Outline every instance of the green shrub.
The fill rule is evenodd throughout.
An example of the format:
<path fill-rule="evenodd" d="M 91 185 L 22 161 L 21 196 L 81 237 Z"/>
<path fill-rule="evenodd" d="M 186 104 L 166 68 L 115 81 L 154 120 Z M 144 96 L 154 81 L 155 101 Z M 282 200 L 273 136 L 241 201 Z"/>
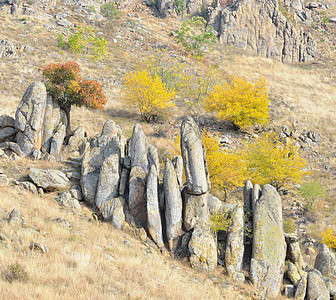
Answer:
<path fill-rule="evenodd" d="M 108 2 L 102 5 L 101 6 L 101 14 L 109 20 L 112 24 L 113 26 L 113 22 L 115 19 L 119 19 L 120 13 L 117 8 L 115 4 L 112 2 Z"/>
<path fill-rule="evenodd" d="M 302 184 L 300 188 L 299 189 L 300 194 L 307 200 L 309 201 L 316 200 L 322 200 L 326 198 L 327 196 L 327 192 L 325 188 L 321 183 L 321 182 L 315 180 L 313 181 Z"/>
<path fill-rule="evenodd" d="M 62 48 L 60 49 L 66 50 L 70 48 L 70 46 L 68 42 L 64 39 L 64 35 L 63 34 L 59 34 L 56 39 L 57 43 L 57 47 Z"/>
<path fill-rule="evenodd" d="M 214 31 L 210 26 L 207 30 L 206 24 L 206 20 L 200 16 L 196 16 L 186 21 L 182 22 L 180 30 L 177 31 L 177 42 L 182 44 L 186 50 L 197 56 L 203 56 L 203 49 L 205 46 L 210 47 L 216 42 L 216 36 Z"/>
<path fill-rule="evenodd" d="M 330 21 L 328 17 L 324 16 L 323 18 L 322 16 L 322 21 L 325 23 L 329 23 Z"/>
<path fill-rule="evenodd" d="M 327 192 L 325 188 L 321 183 L 321 182 L 315 180 L 313 181 L 302 184 L 300 188 L 299 187 L 299 192 L 305 200 L 304 208 L 307 212 L 311 212 L 314 208 L 316 201 L 325 199 L 327 196 Z"/>
<path fill-rule="evenodd" d="M 14 263 L 16 264 L 11 264 L 3 273 L 3 279 L 11 283 L 14 281 L 20 281 L 24 282 L 28 280 L 28 275 L 23 266 L 18 263 Z"/>
<path fill-rule="evenodd" d="M 296 230 L 296 225 L 293 219 L 289 218 L 291 219 L 288 219 L 284 220 L 283 225 L 283 229 L 285 233 L 294 233 Z"/>
<path fill-rule="evenodd" d="M 186 9 L 186 1 L 184 0 L 175 0 L 174 3 L 175 9 L 177 13 L 178 14 L 182 14 Z"/>

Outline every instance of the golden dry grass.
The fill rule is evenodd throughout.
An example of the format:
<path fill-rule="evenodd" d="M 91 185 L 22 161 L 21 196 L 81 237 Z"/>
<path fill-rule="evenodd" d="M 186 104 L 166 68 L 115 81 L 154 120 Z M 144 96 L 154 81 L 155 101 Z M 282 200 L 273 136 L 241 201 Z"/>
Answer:
<path fill-rule="evenodd" d="M 89 217 L 90 213 L 84 206 L 82 212 L 78 214 L 60 208 L 53 198 L 55 194 L 46 195 L 42 197 L 11 187 L 1 187 L 0 192 L 0 232 L 6 235 L 10 241 L 6 243 L 0 243 L 0 283 L 1 297 L 8 299 L 141 299 L 245 299 L 240 294 L 237 288 L 230 286 L 224 290 L 221 283 L 223 276 L 219 269 L 212 275 L 194 272 L 186 265 L 163 256 L 155 250 L 132 236 L 116 229 L 110 224 L 98 222 Z M 29 275 L 26 282 L 14 281 L 10 283 L 3 279 L 2 274 L 11 264 L 19 263 Z M 20 210 L 27 224 L 24 228 L 18 225 L 9 225 L 6 219 L 13 208 Z M 44 254 L 29 250 L 29 245 L 32 241 L 41 243 L 49 248 L 48 252 Z M 70 222 L 71 227 L 63 227 L 51 220 L 59 217 L 64 217 Z M 126 245 L 125 240 L 131 241 L 132 246 Z M 217 280 L 210 279 L 216 274 Z"/>

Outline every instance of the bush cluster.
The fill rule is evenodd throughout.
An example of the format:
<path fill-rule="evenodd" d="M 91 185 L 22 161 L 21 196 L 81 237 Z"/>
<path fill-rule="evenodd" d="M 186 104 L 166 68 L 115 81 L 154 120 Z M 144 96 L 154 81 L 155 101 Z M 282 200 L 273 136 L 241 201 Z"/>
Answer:
<path fill-rule="evenodd" d="M 108 46 L 108 41 L 104 38 L 100 36 L 97 36 L 95 31 L 92 26 L 88 26 L 84 27 L 78 27 L 78 29 L 65 40 L 64 36 L 61 33 L 57 38 L 57 46 L 64 50 L 69 49 L 76 54 L 84 55 L 90 58 L 90 60 L 96 62 L 104 58 L 107 53 L 108 49 L 107 44 Z"/>

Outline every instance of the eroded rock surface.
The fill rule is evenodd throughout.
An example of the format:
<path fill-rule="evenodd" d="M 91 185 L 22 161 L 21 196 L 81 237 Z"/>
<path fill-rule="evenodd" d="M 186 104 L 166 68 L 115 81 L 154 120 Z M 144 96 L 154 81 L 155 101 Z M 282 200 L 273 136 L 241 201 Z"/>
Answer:
<path fill-rule="evenodd" d="M 281 199 L 275 188 L 270 185 L 265 185 L 262 190 L 262 194 L 260 198 L 256 203 L 253 219 L 253 228 L 254 226 L 253 239 L 252 256 L 250 274 L 252 281 L 262 297 L 272 298 L 276 298 L 279 294 L 283 276 L 286 252 L 286 246 L 283 229 L 282 214 L 282 206 Z"/>

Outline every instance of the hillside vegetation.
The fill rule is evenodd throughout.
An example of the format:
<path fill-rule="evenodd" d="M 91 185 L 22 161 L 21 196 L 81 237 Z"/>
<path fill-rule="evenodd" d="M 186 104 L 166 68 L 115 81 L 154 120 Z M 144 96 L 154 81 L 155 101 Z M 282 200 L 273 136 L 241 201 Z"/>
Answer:
<path fill-rule="evenodd" d="M 196 59 L 176 40 L 176 31 L 180 30 L 184 16 L 160 18 L 156 9 L 141 3 L 127 11 L 114 9 L 103 21 L 90 21 L 88 12 L 80 13 L 75 6 L 57 2 L 56 6 L 47 9 L 52 17 L 62 11 L 75 27 L 58 26 L 52 18 L 42 14 L 12 15 L 0 10 L 0 38 L 16 44 L 16 56 L 0 58 L 0 113 L 14 117 L 22 96 L 31 82 L 44 79 L 40 67 L 52 63 L 73 61 L 80 65 L 82 77 L 100 83 L 107 100 L 104 110 L 75 107 L 71 109 L 71 128 L 84 127 L 88 137 L 97 136 L 108 119 L 121 126 L 125 137 L 130 138 L 135 124 L 140 123 L 148 141 L 157 148 L 161 166 L 167 156 L 176 156 L 176 146 L 183 117 L 193 114 L 201 129 L 213 138 L 221 150 L 230 153 L 248 153 L 245 148 L 266 133 L 279 136 L 284 140 L 294 132 L 299 154 L 307 163 L 303 171 L 303 181 L 281 185 L 280 192 L 282 199 L 285 232 L 298 232 L 302 244 L 329 240 L 329 246 L 335 242 L 336 176 L 336 74 L 335 41 L 336 23 L 325 22 L 330 38 L 324 33 L 323 16 L 331 18 L 336 11 L 336 6 L 332 4 L 325 14 L 319 12 L 321 22 L 305 27 L 317 40 L 317 59 L 304 63 L 284 63 L 216 43 L 206 50 L 201 59 Z M 57 193 L 33 194 L 13 184 L 13 180 L 27 180 L 29 167 L 68 169 L 71 154 L 65 153 L 60 162 L 36 161 L 23 157 L 16 160 L 0 158 L 0 170 L 10 179 L 10 185 L 0 187 L 0 297 L 11 299 L 259 299 L 254 289 L 250 284 L 235 282 L 223 273 L 223 267 L 208 273 L 191 269 L 187 260 L 178 261 L 165 251 L 161 252 L 135 228 L 128 226 L 123 230 L 115 229 L 112 224 L 101 221 L 98 211 L 83 202 L 79 211 L 63 208 L 55 200 Z M 183 69 L 199 74 L 206 69 L 204 82 L 224 82 L 235 77 L 250 86 L 264 80 L 268 88 L 269 122 L 261 111 L 262 125 L 235 122 L 234 118 L 218 120 L 218 106 L 212 104 L 212 112 L 203 102 L 207 98 L 201 93 L 195 96 L 194 77 L 184 77 L 168 93 L 167 100 L 169 110 L 164 113 L 163 118 L 147 117 L 148 104 L 144 109 L 132 104 L 125 91 L 131 76 L 142 71 L 141 83 L 146 80 L 143 69 L 154 70 L 150 62 L 158 56 L 158 49 L 169 57 L 164 63 L 177 73 Z M 238 173 L 234 179 L 210 179 L 215 183 L 212 192 L 222 200 L 231 203 L 242 202 L 242 185 L 247 176 L 240 178 Z M 91 25 L 99 42 L 91 39 L 90 44 L 104 48 L 101 58 L 90 48 L 72 51 L 66 43 L 75 30 Z M 24 226 L 6 222 L 13 208 L 19 209 L 24 220 Z M 303 251 L 307 264 L 312 267 L 317 250 Z M 29 246 L 33 241 L 49 247 L 45 254 L 38 249 L 30 250 Z M 170 88 L 168 79 L 157 94 L 162 95 L 165 87 Z M 60 34 L 65 45 L 59 45 Z M 174 105 L 168 101 L 175 95 Z M 197 101 L 187 102 L 193 96 Z M 235 171 L 240 169 L 228 164 Z M 170 63 L 178 61 L 182 66 Z M 215 171 L 220 173 L 218 163 Z M 191 64 L 198 67 L 188 69 Z M 218 154 L 212 154 L 215 160 Z M 314 138 L 307 138 L 310 133 Z"/>

